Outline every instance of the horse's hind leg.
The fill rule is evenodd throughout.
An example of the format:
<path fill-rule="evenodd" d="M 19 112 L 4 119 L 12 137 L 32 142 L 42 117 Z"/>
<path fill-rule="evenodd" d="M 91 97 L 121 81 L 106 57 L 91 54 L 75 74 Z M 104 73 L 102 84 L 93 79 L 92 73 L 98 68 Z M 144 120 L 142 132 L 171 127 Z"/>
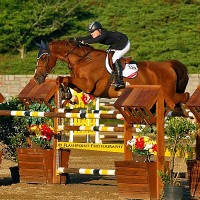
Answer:
<path fill-rule="evenodd" d="M 175 104 L 181 103 L 184 104 L 188 101 L 189 97 L 190 96 L 188 92 L 183 93 L 179 94 L 177 92 L 174 96 L 176 97 L 174 97 L 176 101 Z"/>
<path fill-rule="evenodd" d="M 189 93 L 187 92 L 183 93 L 180 94 L 176 93 L 172 96 L 174 97 L 165 97 L 165 99 L 166 103 L 169 108 L 173 109 L 176 108 L 174 107 L 179 108 L 181 104 L 184 104 L 188 101 L 189 97 Z"/>

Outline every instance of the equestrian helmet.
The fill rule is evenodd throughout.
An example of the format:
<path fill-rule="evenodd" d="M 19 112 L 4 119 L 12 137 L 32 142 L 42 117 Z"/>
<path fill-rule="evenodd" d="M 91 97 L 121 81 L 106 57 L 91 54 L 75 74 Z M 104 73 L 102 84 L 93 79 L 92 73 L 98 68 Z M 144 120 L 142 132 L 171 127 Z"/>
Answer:
<path fill-rule="evenodd" d="M 88 31 L 91 33 L 95 31 L 95 30 L 102 29 L 102 26 L 99 22 L 95 21 L 96 22 L 92 22 L 88 27 Z"/>

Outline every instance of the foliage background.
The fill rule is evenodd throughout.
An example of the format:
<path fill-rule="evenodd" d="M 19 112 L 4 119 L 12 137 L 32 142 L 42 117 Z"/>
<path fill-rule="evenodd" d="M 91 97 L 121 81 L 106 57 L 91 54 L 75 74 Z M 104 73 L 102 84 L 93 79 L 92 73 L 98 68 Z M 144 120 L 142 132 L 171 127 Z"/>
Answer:
<path fill-rule="evenodd" d="M 126 34 L 131 42 L 131 49 L 129 53 L 135 61 L 156 60 L 154 61 L 174 59 L 181 61 L 188 67 L 189 73 L 199 73 L 200 57 L 199 59 L 200 47 L 200 0 L 102 0 L 58 0 L 43 1 L 34 0 L 30 1 L 16 0 L 5 0 L 0 3 L 0 56 L 0 74 L 33 74 L 36 64 L 37 49 L 33 41 L 39 42 L 42 39 L 48 42 L 54 40 L 87 35 L 87 27 L 89 23 L 95 20 L 99 21 L 106 29 L 120 31 Z M 66 65 L 62 63 L 58 63 L 53 73 L 58 74 L 64 74 L 68 73 Z M 30 26 L 36 19 L 33 17 L 42 15 L 43 19 L 37 27 L 37 29 L 31 30 Z M 26 57 L 21 60 L 19 51 L 24 45 Z M 95 44 L 95 48 L 106 49 L 106 46 Z M 24 40 L 19 40 L 25 32 L 27 36 Z M 20 10 L 23 4 L 24 11 Z M 11 15 L 9 19 L 7 17 L 9 13 Z"/>

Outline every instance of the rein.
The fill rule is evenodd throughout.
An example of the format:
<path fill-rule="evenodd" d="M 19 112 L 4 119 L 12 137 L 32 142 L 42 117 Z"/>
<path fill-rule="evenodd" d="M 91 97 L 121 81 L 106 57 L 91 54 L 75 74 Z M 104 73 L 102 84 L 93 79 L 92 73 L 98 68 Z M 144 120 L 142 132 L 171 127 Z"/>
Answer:
<path fill-rule="evenodd" d="M 77 45 L 77 46 L 72 45 L 68 40 L 67 43 L 72 46 L 74 47 L 65 55 L 65 58 L 67 58 L 69 67 L 71 69 L 73 69 L 73 66 L 78 63 L 90 54 L 94 49 L 92 47 L 91 50 L 86 52 L 82 47 L 81 45 Z M 72 54 L 72 53 L 81 58 L 79 59 L 72 65 L 70 63 L 69 55 Z M 81 49 L 84 53 L 83 57 L 82 55 L 79 55 L 73 51 L 78 48 L 80 47 Z M 90 60 L 93 60 L 91 59 L 93 58 L 89 57 Z"/>

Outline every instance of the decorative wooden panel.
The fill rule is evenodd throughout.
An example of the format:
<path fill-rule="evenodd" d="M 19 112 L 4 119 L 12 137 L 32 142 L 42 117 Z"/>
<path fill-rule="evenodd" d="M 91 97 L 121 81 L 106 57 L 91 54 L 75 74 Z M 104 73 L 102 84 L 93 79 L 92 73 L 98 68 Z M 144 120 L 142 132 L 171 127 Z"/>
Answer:
<path fill-rule="evenodd" d="M 54 80 L 46 79 L 45 82 L 39 85 L 32 79 L 30 81 L 19 94 L 18 97 L 23 103 L 26 107 L 28 110 L 29 105 L 30 105 L 36 102 L 41 103 L 39 104 L 44 103 L 49 107 L 52 112 L 53 110 L 53 109 L 51 105 L 49 104 L 49 100 L 53 97 L 57 89 L 56 81 Z"/>
<path fill-rule="evenodd" d="M 131 161 L 115 161 L 116 172 L 117 184 L 118 188 L 119 196 L 123 198 L 140 199 L 156 199 L 156 187 L 157 189 L 156 177 L 157 173 L 156 168 L 156 163 L 154 162 L 145 162 L 143 163 Z"/>
<path fill-rule="evenodd" d="M 191 111 L 194 115 L 198 123 L 200 124 L 200 86 L 197 87 L 197 88 L 190 98 L 187 102 L 186 105 Z M 196 157 L 199 161 L 200 159 L 200 135 L 197 135 L 196 142 Z"/>
<path fill-rule="evenodd" d="M 187 161 L 187 165 L 188 179 L 189 179 L 191 195 L 196 197 L 200 197 L 200 160 L 189 160 Z"/>
<path fill-rule="evenodd" d="M 154 86 L 150 85 L 152 86 L 146 86 L 140 87 L 130 86 L 126 87 L 120 97 L 118 98 L 114 104 L 114 107 L 118 109 L 128 123 L 133 123 L 138 124 L 142 123 L 143 124 L 155 124 L 156 122 L 156 118 L 155 114 L 150 111 L 152 107 L 156 104 L 160 90 L 160 86 Z"/>
<path fill-rule="evenodd" d="M 191 111 L 194 115 L 200 124 L 200 86 L 197 87 L 197 88 L 190 98 L 187 102 L 186 105 Z"/>
<path fill-rule="evenodd" d="M 22 148 L 17 149 L 17 150 L 19 166 L 20 182 L 31 183 L 43 183 L 47 184 L 48 183 L 52 184 L 53 182 L 53 149 L 47 150 L 49 149 L 42 149 Z M 61 167 L 68 167 L 68 165 L 70 150 L 59 150 L 59 154 L 60 153 L 62 157 L 61 163 Z M 62 178 L 61 182 L 64 182 L 63 177 Z"/>

